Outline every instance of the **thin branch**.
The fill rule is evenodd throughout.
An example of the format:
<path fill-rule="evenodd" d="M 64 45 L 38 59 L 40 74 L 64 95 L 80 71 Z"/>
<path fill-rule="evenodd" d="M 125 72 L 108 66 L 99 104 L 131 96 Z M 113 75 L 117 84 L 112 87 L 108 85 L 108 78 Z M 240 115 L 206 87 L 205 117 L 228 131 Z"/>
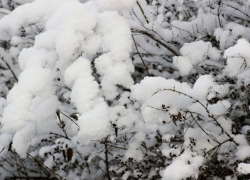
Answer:
<path fill-rule="evenodd" d="M 16 161 L 16 166 L 19 177 L 20 180 L 21 180 L 21 176 L 19 170 L 16 157 L 16 152 L 14 150 L 13 154 L 14 152 L 15 163 Z"/>
<path fill-rule="evenodd" d="M 133 29 L 132 28 L 132 32 L 140 33 L 145 35 L 157 42 L 167 49 L 171 52 L 176 56 L 180 56 L 180 53 L 175 50 L 171 47 L 170 46 L 170 45 L 165 44 L 159 40 L 155 37 L 154 36 L 154 35 L 149 33 L 146 31 L 139 30 Z"/>
<path fill-rule="evenodd" d="M 231 141 L 231 139 L 228 139 L 226 140 L 221 143 L 220 143 L 205 153 L 206 154 L 207 154 L 219 147 L 223 144 L 229 141 Z"/>
<path fill-rule="evenodd" d="M 11 72 L 15 80 L 18 82 L 18 79 L 14 72 L 11 68 L 9 64 L 7 63 L 3 57 L 1 57 L 1 60 L 4 62 Z"/>
<path fill-rule="evenodd" d="M 190 18 L 190 17 L 184 8 L 183 10 L 186 15 L 189 20 Z"/>
<path fill-rule="evenodd" d="M 218 5 L 219 5 L 217 10 L 217 14 L 220 27 L 222 28 L 222 25 L 220 19 L 220 10 L 221 4 L 221 0 L 219 0 Z"/>
<path fill-rule="evenodd" d="M 111 178 L 109 172 L 109 168 L 108 155 L 108 146 L 109 145 L 105 144 L 105 158 L 106 170 L 107 175 L 109 180 L 111 180 Z M 105 140 L 105 143 L 107 142 L 108 136 L 107 136 Z"/>
<path fill-rule="evenodd" d="M 138 1 L 136 1 L 136 2 L 140 9 L 148 25 L 149 22 L 143 10 Z"/>
<path fill-rule="evenodd" d="M 57 109 L 56 113 L 58 117 L 60 124 L 57 125 L 63 130 L 63 131 L 67 139 L 69 139 L 66 131 L 64 128 L 65 127 L 65 123 L 61 120 L 60 115 L 59 109 L 58 111 Z"/>
<path fill-rule="evenodd" d="M 148 70 L 148 68 L 145 63 L 141 56 L 141 54 L 139 52 L 138 48 L 136 44 L 136 42 L 133 36 L 132 37 L 132 38 L 134 42 L 136 49 L 141 60 L 148 74 L 148 76 L 151 76 Z"/>
<path fill-rule="evenodd" d="M 192 113 L 190 113 L 195 122 L 204 133 L 209 137 L 219 144 L 221 143 L 212 135 L 207 133 L 200 125 L 197 121 L 197 119 L 196 121 Z"/>
<path fill-rule="evenodd" d="M 78 124 L 72 119 L 68 116 L 59 110 L 58 111 L 69 119 L 80 128 Z"/>
<path fill-rule="evenodd" d="M 62 137 L 66 139 L 70 140 L 68 137 L 55 133 L 50 132 L 50 134 L 52 134 L 56 136 Z"/>
<path fill-rule="evenodd" d="M 192 36 L 193 36 L 191 32 L 188 31 L 175 26 L 173 24 L 169 23 L 169 24 L 175 28 L 188 33 Z"/>
<path fill-rule="evenodd" d="M 96 165 L 95 166 L 101 170 L 109 180 L 111 180 L 109 176 L 107 174 L 100 166 Z"/>
<path fill-rule="evenodd" d="M 240 12 L 250 18 L 250 17 L 247 13 L 243 12 L 239 9 L 228 4 L 224 3 L 221 2 L 221 3 L 234 9 Z"/>
<path fill-rule="evenodd" d="M 127 150 L 128 150 L 128 149 L 120 147 L 110 144 L 103 142 L 99 142 L 102 144 L 106 145 L 120 149 Z"/>
<path fill-rule="evenodd" d="M 62 179 L 64 178 L 57 173 L 52 170 L 48 167 L 46 166 L 40 161 L 28 153 L 26 153 L 27 155 L 31 157 L 35 160 L 40 164 L 46 168 L 47 169 L 54 174 L 58 176 Z"/>

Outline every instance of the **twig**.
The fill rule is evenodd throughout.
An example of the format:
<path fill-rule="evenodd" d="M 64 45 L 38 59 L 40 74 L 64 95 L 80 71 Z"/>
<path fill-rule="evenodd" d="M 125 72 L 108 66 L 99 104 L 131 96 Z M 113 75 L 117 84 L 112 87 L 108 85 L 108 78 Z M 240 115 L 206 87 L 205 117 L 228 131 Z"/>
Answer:
<path fill-rule="evenodd" d="M 125 147 L 126 147 L 125 145 L 129 140 L 130 142 L 130 139 L 137 133 L 133 132 L 129 139 L 122 145 Z"/>
<path fill-rule="evenodd" d="M 68 137 L 55 133 L 50 132 L 50 134 L 52 134 L 56 136 L 62 137 L 66 139 L 70 140 Z"/>
<path fill-rule="evenodd" d="M 94 165 L 101 170 L 109 180 L 111 180 L 107 173 L 99 166 L 98 165 Z"/>
<path fill-rule="evenodd" d="M 129 150 L 128 149 L 120 147 L 110 144 L 103 142 L 99 142 L 102 144 L 106 145 L 117 148 L 125 150 Z"/>
<path fill-rule="evenodd" d="M 220 178 L 228 169 L 226 167 L 226 170 L 225 168 L 216 180 L 219 180 Z"/>
<path fill-rule="evenodd" d="M 175 26 L 173 24 L 169 23 L 169 24 L 175 28 L 180 30 L 183 31 L 184 31 L 190 34 L 192 38 L 192 33 L 188 31 Z"/>
<path fill-rule="evenodd" d="M 140 9 L 148 25 L 149 22 L 143 10 L 138 1 L 136 1 L 136 2 Z"/>
<path fill-rule="evenodd" d="M 65 127 L 65 123 L 61 120 L 60 116 L 60 112 L 61 111 L 57 110 L 56 113 L 58 117 L 60 124 L 58 124 L 58 125 L 63 131 L 67 139 L 69 139 L 66 131 L 64 128 Z"/>
<path fill-rule="evenodd" d="M 13 154 L 14 152 L 15 163 L 16 161 L 16 166 L 19 177 L 20 180 L 21 180 L 21 176 L 19 170 L 16 158 L 16 152 L 14 150 Z"/>
<path fill-rule="evenodd" d="M 223 144 L 229 141 L 231 141 L 231 139 L 228 139 L 226 140 L 221 143 L 220 143 L 205 153 L 206 154 L 210 153 L 210 152 L 219 147 Z"/>
<path fill-rule="evenodd" d="M 240 12 L 250 18 L 250 17 L 247 13 L 243 12 L 239 9 L 230 5 L 226 4 L 221 2 L 221 3 L 234 9 Z"/>
<path fill-rule="evenodd" d="M 151 76 L 148 70 L 148 68 L 145 63 L 141 56 L 141 54 L 139 52 L 138 48 L 136 44 L 136 42 L 133 36 L 132 37 L 132 38 L 134 42 L 136 49 L 141 60 L 148 74 L 148 76 Z"/>
<path fill-rule="evenodd" d="M 105 160 L 106 168 L 106 172 L 108 177 L 106 177 L 110 180 L 111 180 L 111 178 L 109 172 L 109 168 L 108 155 L 108 146 L 109 145 L 105 144 Z M 105 140 L 105 143 L 107 142 L 108 136 L 107 136 Z"/>
<path fill-rule="evenodd" d="M 58 111 L 69 119 L 80 128 L 78 124 L 72 119 L 68 116 L 59 110 Z"/>
<path fill-rule="evenodd" d="M 186 15 L 189 20 L 190 18 L 188 14 L 185 10 L 184 8 L 183 10 Z"/>
<path fill-rule="evenodd" d="M 14 72 L 11 68 L 9 64 L 7 63 L 3 57 L 1 57 L 1 60 L 4 62 L 11 72 L 15 80 L 18 82 L 18 78 L 16 76 Z"/>
<path fill-rule="evenodd" d="M 146 31 L 139 30 L 133 29 L 132 28 L 132 32 L 140 33 L 145 35 L 157 42 L 167 49 L 171 52 L 176 56 L 180 56 L 180 53 L 175 50 L 171 47 L 170 46 L 170 45 L 165 44 L 156 38 L 155 38 L 153 34 L 151 34 Z"/>
<path fill-rule="evenodd" d="M 54 174 L 58 176 L 62 179 L 64 178 L 57 173 L 52 170 L 48 167 L 46 166 L 40 161 L 28 153 L 26 154 L 31 157 L 35 160 L 40 164 L 46 168 L 47 169 Z"/>
<path fill-rule="evenodd" d="M 220 12 L 221 2 L 222 4 L 221 0 L 219 0 L 218 4 L 219 6 L 218 7 L 217 14 L 220 27 L 222 28 L 221 22 L 220 19 Z"/>
<path fill-rule="evenodd" d="M 205 105 L 200 102 L 200 101 L 196 99 L 191 96 L 190 96 L 185 93 L 179 92 L 181 91 L 177 91 L 174 89 L 162 89 L 161 91 L 164 91 L 162 90 L 170 91 L 180 94 L 181 94 L 188 97 L 192 99 L 196 102 L 200 104 L 206 111 L 208 115 L 208 117 L 213 119 L 215 121 L 222 131 L 223 132 L 229 137 L 232 142 L 233 142 L 238 146 L 240 145 L 236 142 L 234 140 L 224 129 L 214 116 L 215 115 L 211 115 L 209 111 Z M 157 91 L 157 92 L 152 95 L 154 95 L 158 93 L 159 92 L 161 92 L 159 91 Z"/>
<path fill-rule="evenodd" d="M 209 137 L 219 144 L 220 144 L 220 143 L 214 136 L 207 133 L 200 125 L 197 121 L 197 119 L 196 121 L 192 113 L 190 113 L 195 122 L 204 133 Z"/>

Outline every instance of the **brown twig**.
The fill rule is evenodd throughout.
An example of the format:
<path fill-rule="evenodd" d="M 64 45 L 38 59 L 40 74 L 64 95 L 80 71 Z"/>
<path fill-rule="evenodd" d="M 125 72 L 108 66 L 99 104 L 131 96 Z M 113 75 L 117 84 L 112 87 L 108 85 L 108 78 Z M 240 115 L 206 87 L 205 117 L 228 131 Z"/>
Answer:
<path fill-rule="evenodd" d="M 141 60 L 148 74 L 148 76 L 151 76 L 148 70 L 148 68 L 145 63 L 141 56 L 141 54 L 139 52 L 138 48 L 136 44 L 136 42 L 133 36 L 132 37 L 132 38 L 134 42 L 136 49 Z"/>
<path fill-rule="evenodd" d="M 133 29 L 132 28 L 132 32 L 140 33 L 145 35 L 152 39 L 153 40 L 157 42 L 171 52 L 176 56 L 180 56 L 180 53 L 172 48 L 172 47 L 169 46 L 171 45 L 165 44 L 159 40 L 155 37 L 154 36 L 153 34 L 149 33 L 146 31 L 139 30 Z"/>
<path fill-rule="evenodd" d="M 175 28 L 188 33 L 191 35 L 192 38 L 193 34 L 192 33 L 186 30 L 180 28 L 170 23 L 169 24 Z"/>
<path fill-rule="evenodd" d="M 221 143 L 220 143 L 205 153 L 208 154 L 212 151 L 219 147 L 223 144 L 229 141 L 231 141 L 231 139 L 228 139 L 226 140 Z"/>
<path fill-rule="evenodd" d="M 138 1 L 136 1 L 138 6 L 139 6 L 140 9 L 148 25 L 149 22 L 143 10 Z"/>
<path fill-rule="evenodd" d="M 45 167 L 47 169 L 54 174 L 58 176 L 62 179 L 64 178 L 57 173 L 52 170 L 48 167 L 46 166 L 40 161 L 28 153 L 26 153 L 27 155 L 31 157 L 35 160 L 41 165 Z"/>
<path fill-rule="evenodd" d="M 212 139 L 217 143 L 220 144 L 220 142 L 212 135 L 207 133 L 200 125 L 197 121 L 197 119 L 196 121 L 192 113 L 190 113 L 195 122 L 199 127 L 206 135 Z"/>
<path fill-rule="evenodd" d="M 186 15 L 189 20 L 190 18 L 188 14 L 184 8 L 183 10 Z"/>
<path fill-rule="evenodd" d="M 59 112 L 65 116 L 69 119 L 80 128 L 78 124 L 72 119 L 68 116 L 59 110 L 57 111 Z"/>

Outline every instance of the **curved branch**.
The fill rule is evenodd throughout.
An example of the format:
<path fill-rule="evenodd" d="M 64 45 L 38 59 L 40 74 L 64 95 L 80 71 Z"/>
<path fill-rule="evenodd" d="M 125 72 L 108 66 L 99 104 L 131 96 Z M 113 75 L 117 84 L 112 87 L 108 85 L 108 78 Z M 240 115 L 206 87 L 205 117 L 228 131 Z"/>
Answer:
<path fill-rule="evenodd" d="M 172 48 L 171 45 L 163 43 L 163 42 L 156 38 L 153 34 L 149 33 L 146 31 L 139 30 L 133 29 L 132 28 L 132 32 L 140 33 L 147 36 L 161 45 L 171 52 L 176 56 L 180 56 L 180 53 Z"/>

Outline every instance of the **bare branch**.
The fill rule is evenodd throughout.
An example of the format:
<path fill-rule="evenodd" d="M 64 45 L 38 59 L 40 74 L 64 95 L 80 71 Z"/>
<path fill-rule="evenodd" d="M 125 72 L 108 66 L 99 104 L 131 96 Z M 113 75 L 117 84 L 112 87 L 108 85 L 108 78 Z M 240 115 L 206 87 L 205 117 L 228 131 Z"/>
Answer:
<path fill-rule="evenodd" d="M 139 30 L 133 29 L 132 28 L 132 32 L 140 33 L 145 35 L 157 42 L 167 49 L 171 52 L 176 56 L 180 56 L 180 53 L 172 48 L 171 45 L 167 44 L 165 44 L 156 38 L 153 34 L 149 33 L 146 31 Z"/>
<path fill-rule="evenodd" d="M 58 176 L 62 179 L 64 178 L 57 173 L 52 170 L 46 166 L 40 161 L 28 153 L 26 153 L 27 155 L 31 157 L 35 160 L 41 165 L 45 167 L 47 169 L 54 174 Z"/>
<path fill-rule="evenodd" d="M 16 164 L 17 171 L 19 176 L 19 179 L 21 180 L 21 176 L 19 170 L 16 157 L 16 152 L 15 151 L 13 152 Z"/>
<path fill-rule="evenodd" d="M 149 22 L 143 10 L 138 1 L 136 1 L 138 6 L 139 6 L 140 9 L 148 25 Z"/>
<path fill-rule="evenodd" d="M 57 111 L 59 112 L 65 116 L 69 119 L 80 128 L 78 124 L 72 119 L 68 116 L 59 110 Z"/>
<path fill-rule="evenodd" d="M 128 149 L 120 147 L 110 144 L 103 142 L 99 142 L 102 144 L 106 145 L 120 149 L 127 150 L 128 150 Z"/>
<path fill-rule="evenodd" d="M 1 59 L 6 65 L 11 72 L 15 80 L 18 82 L 18 79 L 14 72 L 11 68 L 9 64 L 5 61 L 5 60 L 1 55 Z"/>
<path fill-rule="evenodd" d="M 228 4 L 224 3 L 221 2 L 221 3 L 234 9 L 240 12 L 250 18 L 250 16 L 246 13 L 239 9 Z"/>
<path fill-rule="evenodd" d="M 136 44 L 136 42 L 133 36 L 132 37 L 132 38 L 134 42 L 136 49 L 141 60 L 148 74 L 148 76 L 151 76 L 148 70 L 148 68 L 145 63 L 141 56 L 141 54 L 139 52 L 138 48 Z"/>

